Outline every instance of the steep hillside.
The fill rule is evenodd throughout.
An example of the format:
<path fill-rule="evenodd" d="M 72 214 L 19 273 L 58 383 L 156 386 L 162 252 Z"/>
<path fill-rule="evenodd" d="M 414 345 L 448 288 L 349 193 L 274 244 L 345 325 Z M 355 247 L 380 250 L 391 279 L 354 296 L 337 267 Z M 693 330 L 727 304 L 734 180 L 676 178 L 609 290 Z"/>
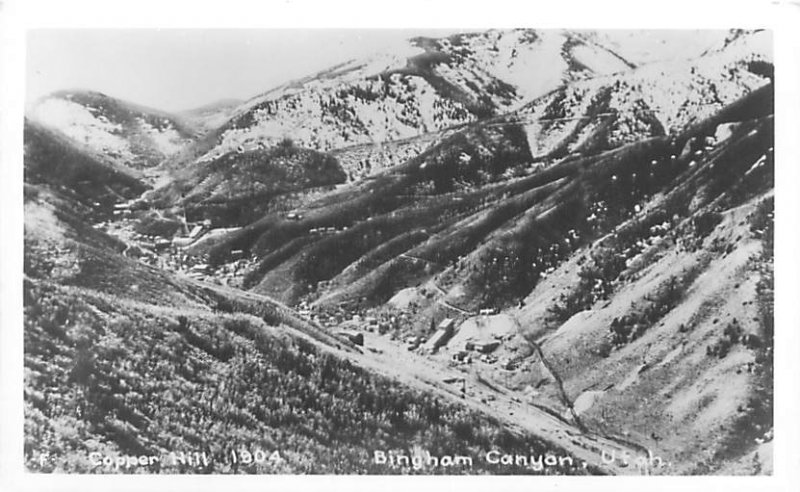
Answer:
<path fill-rule="evenodd" d="M 631 66 L 596 42 L 576 33 L 556 31 L 511 30 L 457 35 L 442 39 L 418 38 L 410 40 L 406 49 L 345 63 L 313 76 L 276 88 L 243 104 L 229 122 L 217 131 L 213 137 L 197 144 L 191 153 L 181 157 L 181 163 L 195 158 L 212 159 L 241 147 L 248 149 L 289 137 L 300 145 L 325 151 L 343 147 L 389 142 L 439 131 L 513 109 L 531 98 L 548 92 L 571 80 L 616 72 Z"/>
<path fill-rule="evenodd" d="M 634 66 L 599 40 L 576 31 L 516 29 L 506 31 L 500 30 L 454 35 L 443 39 L 417 38 L 413 41 L 428 52 L 446 56 L 449 62 L 436 67 L 443 77 L 465 92 L 474 91 L 478 96 L 480 87 L 492 87 L 498 79 L 507 88 L 506 92 L 494 93 L 490 91 L 483 97 L 491 101 L 495 107 L 505 110 L 513 109 L 522 102 L 531 100 L 571 81 L 626 71 Z"/>
<path fill-rule="evenodd" d="M 501 114 L 525 126 L 532 154 L 537 159 L 557 158 L 572 153 L 595 153 L 651 136 L 667 134 L 717 110 L 769 81 L 761 66 L 771 64 L 771 33 L 766 31 L 685 35 L 686 55 L 667 57 L 663 50 L 636 59 L 648 62 L 638 67 L 619 54 L 632 50 L 624 38 L 582 31 L 514 30 L 454 35 L 446 38 L 414 38 L 405 52 L 387 53 L 338 65 L 329 70 L 274 89 L 244 103 L 231 112 L 231 120 L 208 132 L 199 142 L 172 158 L 174 169 L 193 162 L 213 160 L 242 148 L 247 151 L 271 146 L 288 137 L 299 146 L 335 152 L 350 180 L 370 175 L 415 156 L 467 124 Z"/>
<path fill-rule="evenodd" d="M 696 30 L 680 29 L 662 29 L 645 31 L 638 29 L 615 29 L 599 31 L 580 31 L 584 36 L 605 46 L 617 53 L 630 63 L 640 66 L 655 62 L 695 58 L 709 51 L 720 47 L 739 30 L 713 29 Z"/>
<path fill-rule="evenodd" d="M 344 187 L 296 209 L 302 220 L 290 220 L 281 215 L 271 214 L 231 235 L 211 252 L 212 262 L 219 264 L 225 260 L 231 250 L 243 249 L 262 258 L 258 268 L 247 277 L 246 284 L 259 283 L 280 299 L 293 302 L 302 294 L 316 289 L 315 284 L 325 280 L 378 245 L 409 233 L 420 239 L 464 216 L 474 213 L 502 196 L 507 185 L 490 183 L 503 178 L 504 174 L 523 168 L 530 159 L 524 137 L 518 127 L 476 126 L 455 135 L 411 160 L 369 180 Z M 283 262 L 291 271 L 275 271 L 274 275 L 262 275 Z M 292 245 L 304 241 L 309 247 L 299 249 Z"/>
<path fill-rule="evenodd" d="M 172 204 L 184 214 L 189 221 L 211 220 L 212 224 L 223 224 L 227 227 L 246 225 L 261 217 L 267 212 L 291 210 L 296 195 L 309 193 L 344 182 L 347 177 L 336 159 L 329 155 L 315 151 L 296 147 L 291 140 L 285 139 L 273 147 L 233 152 L 177 172 L 170 184 L 159 189 L 148 198 L 152 203 L 168 205 Z"/>
<path fill-rule="evenodd" d="M 89 148 L 77 144 L 58 132 L 53 131 L 26 119 L 24 127 L 24 147 L 25 177 L 26 181 L 35 184 L 47 183 L 55 187 L 59 187 L 62 192 L 72 194 L 73 198 L 93 210 L 96 218 L 110 217 L 112 208 L 115 203 L 135 198 L 147 189 L 136 172 L 113 162 L 104 155 L 95 153 Z"/>
<path fill-rule="evenodd" d="M 224 260 L 226 250 L 243 249 L 263 257 L 261 266 L 250 275 L 250 284 L 270 285 L 272 296 L 295 283 L 301 290 L 291 289 L 278 296 L 290 302 L 298 301 L 297 292 L 305 292 L 318 282 L 327 281 L 374 248 L 406 234 L 416 237 L 416 241 L 400 243 L 403 249 L 383 252 L 384 273 L 367 269 L 368 277 L 391 277 L 398 286 L 457 261 L 487 241 L 487 234 L 493 231 L 506 237 L 514 236 L 513 229 L 505 232 L 505 224 L 523 214 L 522 233 L 532 227 L 547 230 L 551 221 L 563 229 L 547 235 L 561 236 L 574 229 L 574 234 L 586 233 L 578 225 L 610 191 L 609 185 L 634 186 L 637 194 L 669 190 L 681 170 L 686 168 L 704 144 L 696 142 L 715 131 L 710 125 L 734 110 L 764 112 L 763 105 L 770 104 L 771 89 L 764 88 L 723 111 L 707 125 L 694 127 L 678 135 L 660 137 L 582 159 L 568 158 L 547 167 L 533 163 L 522 128 L 512 123 L 504 126 L 491 122 L 471 127 L 448 138 L 409 161 L 360 184 L 354 184 L 298 209 L 304 220 L 292 221 L 272 214 L 238 232 L 213 252 L 217 262 Z M 280 265 L 287 267 L 294 262 L 306 272 L 280 269 L 262 282 L 258 276 Z M 401 253 L 425 259 L 431 264 L 415 264 L 393 256 Z M 308 250 L 282 247 L 305 238 Z M 501 291 L 476 284 L 474 290 L 501 295 Z M 308 255 L 316 256 L 328 266 L 318 268 Z M 365 277 L 364 294 L 376 286 Z M 358 291 L 360 283 L 348 283 L 347 290 Z M 537 256 L 530 242 L 525 242 L 529 255 Z M 550 247 L 550 239 L 544 238 L 540 248 Z M 336 243 L 342 245 L 342 256 L 338 256 Z M 412 275 L 408 278 L 398 274 L 401 270 Z M 624 174 L 616 174 L 621 165 Z"/>
<path fill-rule="evenodd" d="M 223 99 L 204 105 L 200 107 L 178 112 L 177 115 L 190 122 L 194 126 L 205 132 L 212 130 L 222 125 L 231 117 L 233 113 L 244 101 L 237 99 Z"/>
<path fill-rule="evenodd" d="M 60 132 L 79 145 L 85 146 L 115 163 L 134 169 L 142 169 L 155 166 L 166 158 L 174 155 L 197 138 L 197 132 L 176 116 L 160 111 L 135 105 L 97 92 L 81 91 L 61 91 L 44 97 L 37 101 L 28 112 L 28 117 L 44 126 Z"/>
<path fill-rule="evenodd" d="M 486 327 L 493 324 L 477 314 L 479 309 L 509 309 L 513 320 L 510 331 L 499 332 L 504 348 L 496 354 L 524 373 L 486 364 L 481 376 L 505 380 L 511 389 L 532 395 L 532 402 L 568 416 L 574 409 L 583 425 L 627 437 L 674 460 L 674 473 L 713 473 L 730 459 L 742 457 L 771 436 L 771 257 L 758 254 L 771 235 L 771 199 L 773 186 L 772 85 L 767 85 L 673 135 L 650 138 L 589 157 L 563 159 L 547 167 L 529 165 L 531 157 L 519 126 L 476 125 L 371 180 L 345 188 L 304 208 L 301 222 L 269 216 L 235 234 L 214 251 L 224 264 L 225 251 L 244 247 L 261 259 L 245 279 L 245 285 L 291 303 L 310 302 L 317 313 L 336 313 L 337 319 L 370 312 L 406 320 L 397 325 L 398 336 L 429 335 L 430 321 L 451 317 Z M 735 393 L 721 391 L 719 383 L 742 379 Z M 441 354 L 442 362 L 463 349 L 456 345 Z M 465 340 L 493 336 L 482 327 Z M 390 307 L 397 302 L 413 307 L 410 313 Z M 540 347 L 550 360 L 545 366 L 534 347 Z M 497 160 L 478 159 L 478 147 Z M 704 418 L 718 421 L 722 427 L 706 426 Z M 608 415 L 626 407 L 618 420 Z M 558 371 L 560 383 L 556 385 L 551 372 Z M 635 406 L 645 397 L 652 405 Z M 626 415 L 638 415 L 634 426 Z"/>
<path fill-rule="evenodd" d="M 351 343 L 333 337 L 269 299 L 202 284 L 185 277 L 174 276 L 121 255 L 124 244 L 86 225 L 86 209 L 48 186 L 26 184 L 26 213 L 24 302 L 25 336 L 25 465 L 32 471 L 98 473 L 552 473 L 599 473 L 602 469 L 578 460 L 575 466 L 556 468 L 491 464 L 482 458 L 489 449 L 502 453 L 549 453 L 566 456 L 559 447 L 518 431 L 508 431 L 496 419 L 459 404 L 455 399 L 425 393 L 363 367 L 351 359 L 358 354 Z M 412 464 L 388 464 L 374 460 L 374 451 L 417 458 Z M 425 461 L 427 456 L 466 456 L 475 462 L 434 466 Z M 154 458 L 143 463 L 136 461 L 142 455 Z"/>
<path fill-rule="evenodd" d="M 706 52 L 697 58 L 671 60 L 651 63 L 625 73 L 597 77 L 567 85 L 532 101 L 513 116 L 525 124 L 533 156 L 537 158 L 559 157 L 572 153 L 588 154 L 610 149 L 645 138 L 676 133 L 689 124 L 706 117 L 770 81 L 772 56 L 771 32 L 762 31 L 741 33 L 720 47 Z"/>
<path fill-rule="evenodd" d="M 658 51 L 665 32 L 636 48 L 620 33 L 515 30 L 412 39 L 408 51 L 350 62 L 275 89 L 234 108 L 226 104 L 194 112 L 197 126 L 228 113 L 231 117 L 164 161 L 157 171 L 169 182 L 131 201 L 107 221 L 112 194 L 128 199 L 143 191 L 132 172 L 35 124 L 26 130 L 26 395 L 28 432 L 60 451 L 59 468 L 86 469 L 76 457 L 89 451 L 163 454 L 183 445 L 215 456 L 210 471 L 410 473 L 409 468 L 379 466 L 368 458 L 374 450 L 389 449 L 413 455 L 461 452 L 475 456 L 490 449 L 564 452 L 585 464 L 566 473 L 771 474 L 773 393 L 774 80 L 769 31 L 700 32 L 685 57 Z M 291 450 L 283 461 L 248 469 L 233 467 L 227 457 L 242 448 Z M 415 470 L 424 473 L 537 471 L 487 466 Z M 660 460 L 624 462 L 623 454 Z M 28 466 L 37 467 L 31 443 Z"/>

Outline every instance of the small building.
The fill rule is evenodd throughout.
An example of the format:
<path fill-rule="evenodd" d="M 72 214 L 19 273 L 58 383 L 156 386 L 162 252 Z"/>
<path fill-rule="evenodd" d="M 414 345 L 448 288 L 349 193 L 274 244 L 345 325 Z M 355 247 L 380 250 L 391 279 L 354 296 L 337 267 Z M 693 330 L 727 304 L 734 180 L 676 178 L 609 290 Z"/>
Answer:
<path fill-rule="evenodd" d="M 364 337 L 363 333 L 348 330 L 344 330 L 339 332 L 340 335 L 352 343 L 359 346 L 364 346 Z"/>
<path fill-rule="evenodd" d="M 195 239 L 198 237 L 203 230 L 203 226 L 201 225 L 195 225 L 190 232 L 188 236 L 188 238 Z"/>
<path fill-rule="evenodd" d="M 495 356 L 487 354 L 482 354 L 479 360 L 482 362 L 489 364 L 493 364 L 497 362 L 497 358 Z"/>
<path fill-rule="evenodd" d="M 172 244 L 173 243 L 169 240 L 164 238 L 160 238 L 156 240 L 154 244 L 154 248 L 158 251 L 162 251 L 169 248 Z"/>
<path fill-rule="evenodd" d="M 447 344 L 447 343 L 454 334 L 455 320 L 451 318 L 447 318 L 439 324 L 435 333 L 426 343 L 426 348 L 432 353 L 437 351 L 441 347 Z"/>
<path fill-rule="evenodd" d="M 187 237 L 175 237 L 172 241 L 172 245 L 176 247 L 180 247 L 180 248 L 189 246 L 190 245 L 194 242 L 194 239 Z"/>
<path fill-rule="evenodd" d="M 191 272 L 202 273 L 204 274 L 209 273 L 210 267 L 209 265 L 200 263 L 202 264 L 193 265 L 189 270 Z"/>
<path fill-rule="evenodd" d="M 497 314 L 498 311 L 497 308 L 485 308 L 479 310 L 479 315 L 485 316 Z"/>
<path fill-rule="evenodd" d="M 500 367 L 503 369 L 511 371 L 516 369 L 518 365 L 513 359 L 505 359 L 500 363 Z"/>
<path fill-rule="evenodd" d="M 452 355 L 452 359 L 456 361 L 463 362 L 467 360 L 469 354 L 468 351 L 464 350 L 460 350 Z"/>
<path fill-rule="evenodd" d="M 473 343 L 473 350 L 484 354 L 488 354 L 494 352 L 499 346 L 501 341 L 495 340 L 489 341 L 482 341 Z"/>
<path fill-rule="evenodd" d="M 143 250 L 138 246 L 134 244 L 128 244 L 123 253 L 124 256 L 135 258 L 141 258 L 145 254 Z"/>

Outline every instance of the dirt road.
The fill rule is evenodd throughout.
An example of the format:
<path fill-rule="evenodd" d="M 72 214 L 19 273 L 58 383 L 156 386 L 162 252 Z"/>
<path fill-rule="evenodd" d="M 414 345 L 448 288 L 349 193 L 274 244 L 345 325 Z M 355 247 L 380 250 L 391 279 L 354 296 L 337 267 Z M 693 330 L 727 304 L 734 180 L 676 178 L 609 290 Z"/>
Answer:
<path fill-rule="evenodd" d="M 475 367 L 465 370 L 460 367 L 451 367 L 439 360 L 409 351 L 398 341 L 392 341 L 389 337 L 367 332 L 365 336 L 365 354 L 345 354 L 362 365 L 424 391 L 432 392 L 494 417 L 512 429 L 532 434 L 563 448 L 577 459 L 611 474 L 644 474 L 646 470 L 634 464 L 635 458 L 645 456 L 646 452 L 642 447 L 624 444 L 605 437 L 582 432 L 575 426 L 537 407 L 521 401 L 499 384 L 480 382 L 488 379 Z M 467 394 L 462 398 L 460 378 L 466 380 Z M 627 454 L 630 458 L 630 464 L 626 465 L 620 459 Z M 653 474 L 658 470 L 648 470 Z M 613 455 L 616 459 L 610 462 Z"/>
<path fill-rule="evenodd" d="M 398 381 L 421 391 L 430 392 L 496 418 L 511 430 L 531 434 L 562 448 L 574 457 L 579 466 L 588 465 L 594 466 L 608 474 L 621 475 L 656 474 L 659 470 L 645 467 L 643 458 L 638 466 L 635 459 L 646 456 L 647 451 L 641 446 L 625 443 L 589 432 L 584 433 L 567 421 L 522 401 L 499 384 L 495 384 L 479 372 L 479 368 L 452 367 L 442 360 L 409 351 L 401 341 L 373 332 L 364 332 L 364 347 L 356 350 L 338 343 L 339 348 L 330 344 L 319 345 L 340 357 L 346 358 L 361 366 Z M 228 295 L 238 295 L 256 301 L 260 299 L 273 305 L 277 304 L 287 310 L 291 308 L 251 292 L 241 291 L 191 279 L 195 283 L 214 290 L 223 291 Z M 284 325 L 285 330 L 293 335 L 315 342 L 320 342 L 319 337 Z M 467 393 L 462 396 L 460 379 L 466 380 Z M 622 456 L 627 456 L 629 463 L 623 461 Z"/>

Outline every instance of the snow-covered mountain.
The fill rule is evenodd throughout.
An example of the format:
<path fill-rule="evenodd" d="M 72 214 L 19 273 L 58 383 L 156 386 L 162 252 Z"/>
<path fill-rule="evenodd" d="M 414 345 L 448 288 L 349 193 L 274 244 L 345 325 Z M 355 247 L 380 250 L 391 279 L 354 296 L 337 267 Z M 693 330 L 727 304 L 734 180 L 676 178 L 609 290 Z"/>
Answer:
<path fill-rule="evenodd" d="M 297 146 L 336 154 L 350 180 L 369 175 L 418 155 L 455 129 L 476 121 L 506 114 L 524 123 L 534 158 L 611 148 L 646 136 L 667 133 L 716 110 L 767 82 L 763 73 L 753 73 L 752 62 L 771 61 L 771 36 L 769 32 L 729 31 L 576 31 L 516 29 L 457 34 L 442 38 L 412 38 L 402 48 L 358 60 L 352 60 L 300 80 L 285 84 L 246 101 L 226 100 L 174 115 L 140 107 L 94 92 L 60 92 L 39 100 L 28 116 L 120 164 L 135 168 L 150 167 L 170 158 L 182 167 L 196 160 L 208 163 L 225 155 L 263 149 L 289 137 Z M 402 155 L 386 151 L 386 145 L 403 149 Z"/>
<path fill-rule="evenodd" d="M 770 81 L 770 76 L 762 67 L 772 65 L 772 34 L 766 31 L 752 32 L 734 31 L 697 57 L 672 59 L 646 64 L 633 70 L 576 81 L 532 101 L 514 115 L 525 124 L 532 153 L 536 157 L 614 148 L 646 137 L 674 133 L 692 122 L 699 121 Z"/>
<path fill-rule="evenodd" d="M 194 126 L 204 131 L 210 131 L 222 125 L 231 117 L 234 112 L 243 102 L 242 100 L 230 98 L 228 99 L 223 99 L 195 108 L 178 112 L 177 115 L 183 119 L 188 121 Z"/>
<path fill-rule="evenodd" d="M 385 146 L 391 142 L 403 142 L 405 159 L 419 154 L 455 127 L 509 112 L 525 124 L 534 157 L 611 148 L 646 136 L 667 133 L 714 111 L 769 81 L 766 77 L 751 70 L 753 61 L 771 61 L 771 33 L 762 31 L 658 31 L 648 32 L 608 31 L 603 32 L 517 29 L 453 35 L 445 38 L 413 38 L 402 50 L 344 63 L 319 74 L 275 88 L 242 104 L 215 133 L 216 138 L 199 146 L 193 156 L 205 162 L 226 154 L 267 147 L 286 137 L 300 146 L 337 153 L 348 176 L 362 176 L 399 163 L 386 157 Z"/>
<path fill-rule="evenodd" d="M 628 70 L 632 65 L 598 42 L 582 34 L 562 31 L 537 31 L 524 29 L 453 35 L 446 38 L 414 38 L 400 51 L 378 54 L 363 60 L 350 61 L 308 78 L 283 85 L 248 101 L 238 108 L 234 117 L 221 129 L 218 141 L 204 153 L 203 160 L 212 159 L 240 147 L 245 150 L 288 137 L 300 145 L 325 151 L 350 146 L 399 140 L 441 130 L 511 110 L 570 81 Z"/>
<path fill-rule="evenodd" d="M 723 29 L 711 29 L 695 30 L 673 29 L 646 30 L 636 29 L 614 29 L 597 31 L 579 31 L 585 36 L 610 48 L 631 63 L 638 66 L 656 62 L 691 58 L 695 58 L 716 47 L 720 47 L 731 34 L 731 30 Z"/>
<path fill-rule="evenodd" d="M 268 436 L 273 442 L 298 442 L 296 436 L 320 435 L 319 445 L 303 453 L 300 469 L 335 456 L 339 472 L 372 472 L 341 457 L 341 443 L 358 441 L 368 434 L 335 438 L 317 432 L 332 423 L 369 421 L 397 446 L 427 442 L 407 429 L 435 429 L 435 437 L 463 434 L 441 426 L 454 420 L 467 437 L 497 434 L 472 421 L 447 417 L 438 403 L 431 422 L 419 419 L 428 411 L 405 398 L 377 408 L 368 404 L 398 391 L 362 381 L 368 369 L 422 383 L 417 394 L 447 397 L 560 446 L 611 473 L 694 474 L 772 474 L 774 289 L 774 94 L 771 34 L 763 31 L 648 33 L 641 46 L 628 33 L 512 30 L 410 40 L 406 49 L 349 62 L 275 89 L 238 105 L 216 104 L 181 114 L 202 131 L 183 135 L 179 121 L 157 112 L 137 112 L 115 100 L 61 95 L 48 97 L 35 109 L 52 125 L 26 124 L 26 369 L 27 437 L 53 436 L 70 460 L 97 449 L 124 450 L 136 438 L 161 450 L 174 444 L 191 405 L 191 425 L 211 429 L 203 442 L 187 426 L 186 443 L 214 442 L 212 433 Z M 303 348 L 281 351 L 264 323 L 281 325 L 344 352 L 351 342 L 365 346 L 350 368 L 365 368 L 337 379 L 329 358 Z M 142 140 L 159 149 L 147 126 L 165 135 L 180 134 L 189 145 L 164 158 L 165 165 L 135 173 L 110 162 Z M 322 384 L 329 387 L 319 398 L 347 394 L 331 414 L 283 403 Z M 662 458 L 666 466 L 609 465 L 606 449 Z M 153 382 L 159 391 L 186 391 L 180 406 L 152 414 Z M 282 398 L 249 411 L 241 401 L 259 403 L 266 385 Z M 138 175 L 161 174 L 166 184 L 146 193 Z M 314 425 L 308 428 L 283 425 L 300 408 Z M 71 429 L 95 429 L 84 442 L 74 438 Z M 446 320 L 451 339 L 430 328 Z M 164 381 L 150 377 L 164 362 L 168 365 Z M 87 304 L 86 315 L 59 306 Z M 228 377 L 204 380 L 203 368 Z M 70 357 L 53 357 L 56 341 Z M 495 443 L 484 442 L 467 449 L 490 449 Z M 384 409 L 409 408 L 390 417 Z M 67 415 L 49 404 L 64 402 Z M 255 381 L 250 375 L 281 376 Z"/>
<path fill-rule="evenodd" d="M 136 169 L 151 167 L 180 151 L 197 137 L 196 131 L 176 116 L 161 111 L 143 107 L 113 98 L 101 93 L 88 91 L 62 91 L 43 97 L 34 104 L 27 114 L 30 119 L 64 134 L 78 145 L 103 155 L 112 162 Z"/>

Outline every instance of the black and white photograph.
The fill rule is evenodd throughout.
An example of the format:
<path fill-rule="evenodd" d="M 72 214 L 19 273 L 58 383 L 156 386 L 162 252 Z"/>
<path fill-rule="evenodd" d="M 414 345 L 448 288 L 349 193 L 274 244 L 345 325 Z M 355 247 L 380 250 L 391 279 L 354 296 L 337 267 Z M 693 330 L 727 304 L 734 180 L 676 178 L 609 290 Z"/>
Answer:
<path fill-rule="evenodd" d="M 783 83 L 772 26 L 638 28 L 538 27 L 533 15 L 516 17 L 512 26 L 459 27 L 443 18 L 440 27 L 47 27 L 26 29 L 19 163 L 20 170 L 22 271 L 8 288 L 21 293 L 21 326 L 2 326 L 19 332 L 21 445 L 14 450 L 26 475 L 416 475 L 673 476 L 774 476 L 776 455 L 775 357 L 781 330 L 797 330 L 797 320 L 775 317 L 776 173 L 776 87 Z"/>

